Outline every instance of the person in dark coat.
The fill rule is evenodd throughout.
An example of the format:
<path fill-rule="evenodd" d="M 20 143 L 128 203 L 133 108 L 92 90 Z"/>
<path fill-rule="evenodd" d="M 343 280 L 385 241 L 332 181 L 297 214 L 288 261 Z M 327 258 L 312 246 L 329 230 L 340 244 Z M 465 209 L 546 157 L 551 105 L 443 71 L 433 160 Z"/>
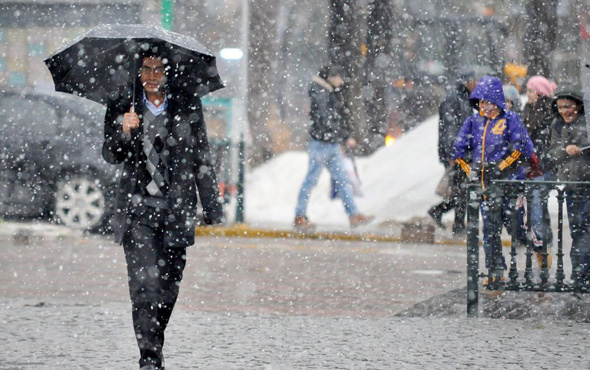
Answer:
<path fill-rule="evenodd" d="M 533 179 L 535 181 L 548 181 L 555 180 L 555 175 L 548 170 L 549 162 L 547 157 L 551 141 L 551 126 L 555 118 L 555 113 L 552 107 L 553 97 L 556 87 L 555 83 L 542 76 L 533 76 L 527 81 L 526 92 L 528 100 L 522 114 L 523 121 L 535 148 L 544 174 Z M 544 240 L 550 249 L 553 238 L 547 204 L 543 205 L 541 192 L 537 189 L 532 191 L 531 211 L 531 225 L 533 246 L 540 266 L 543 264 L 541 254 Z M 552 258 L 549 253 L 547 260 L 547 268 L 551 267 Z"/>
<path fill-rule="evenodd" d="M 483 198 L 480 206 L 483 222 L 483 243 L 486 267 L 494 270 L 495 278 L 500 278 L 507 267 L 503 256 L 500 235 L 502 228 L 502 219 L 508 219 L 514 208 L 511 199 L 496 188 L 490 186 L 490 180 L 500 179 L 523 180 L 526 174 L 524 168 L 521 164 L 523 158 L 527 158 L 533 171 L 539 171 L 539 165 L 532 142 L 519 116 L 515 113 L 506 109 L 505 100 L 501 82 L 497 77 L 484 76 L 478 82 L 469 98 L 479 111 L 467 119 L 461 128 L 453 145 L 451 156 L 451 164 L 457 163 L 468 177 L 481 186 L 483 193 Z"/>
<path fill-rule="evenodd" d="M 473 112 L 473 108 L 469 100 L 469 95 L 476 85 L 475 72 L 469 69 L 464 69 L 459 75 L 455 89 L 448 94 L 439 107 L 439 133 L 438 150 L 439 160 L 445 167 L 445 172 L 455 168 L 449 164 L 451 157 L 451 152 L 454 141 L 463 123 Z M 455 208 L 455 216 L 452 230 L 454 234 L 463 234 L 465 230 L 466 198 L 465 189 L 465 178 L 461 172 L 456 170 L 451 173 L 450 185 L 452 190 L 450 197 L 446 197 L 442 202 L 429 209 L 428 213 L 441 228 L 445 228 L 442 219 L 443 214 Z"/>
<path fill-rule="evenodd" d="M 551 140 L 551 125 L 556 115 L 552 109 L 553 97 L 556 87 L 555 83 L 551 82 L 542 76 L 533 76 L 528 81 L 526 85 L 526 91 L 528 100 L 523 110 L 522 115 L 523 121 L 532 140 L 541 165 L 544 166 L 547 161 L 547 152 L 549 148 Z"/>
<path fill-rule="evenodd" d="M 223 210 L 218 198 L 219 190 L 211 158 L 201 103 L 198 98 L 176 94 L 167 78 L 166 58 L 149 50 L 140 60 L 139 71 L 135 92 L 113 93 L 109 96 L 105 118 L 103 156 L 110 164 L 123 164 L 115 205 L 114 226 L 115 241 L 123 245 L 126 258 L 134 328 L 140 352 L 140 369 L 164 369 L 162 349 L 164 342 L 164 333 L 179 293 L 179 287 L 186 262 L 186 247 L 194 244 L 197 189 L 203 205 L 203 216 L 207 224 L 220 223 L 223 218 Z"/>
<path fill-rule="evenodd" d="M 590 150 L 586 149 L 589 143 L 584 112 L 583 96 L 579 83 L 564 83 L 558 85 L 552 107 L 557 114 L 557 119 L 552 123 L 551 142 L 547 157 L 550 165 L 557 169 L 557 176 L 559 181 L 577 182 L 590 182 Z M 590 189 L 583 187 L 566 186 L 565 190 L 567 211 L 572 241 L 571 255 L 573 267 L 572 278 L 576 284 L 583 284 L 586 288 L 590 288 Z"/>
<path fill-rule="evenodd" d="M 295 211 L 294 228 L 308 232 L 316 227 L 306 216 L 309 198 L 313 188 L 317 184 L 323 168 L 326 167 L 335 183 L 337 192 L 344 205 L 351 227 L 355 227 L 368 223 L 374 218 L 360 213 L 354 200 L 349 178 L 343 162 L 342 144 L 351 147 L 356 146 L 356 142 L 350 135 L 352 131 L 349 121 L 346 117 L 344 104 L 340 90 L 343 83 L 341 67 L 334 65 L 322 67 L 318 76 L 314 76 L 309 92 L 311 103 L 310 116 L 312 125 L 310 129 L 309 158 L 308 171 L 299 192 Z"/>

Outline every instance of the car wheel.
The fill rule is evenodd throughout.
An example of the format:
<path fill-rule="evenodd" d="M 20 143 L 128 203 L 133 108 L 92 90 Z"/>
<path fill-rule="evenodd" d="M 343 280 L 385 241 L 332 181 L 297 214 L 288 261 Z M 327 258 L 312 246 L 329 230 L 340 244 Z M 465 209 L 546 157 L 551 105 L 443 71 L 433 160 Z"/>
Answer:
<path fill-rule="evenodd" d="M 74 177 L 58 185 L 55 202 L 55 214 L 59 222 L 70 228 L 85 230 L 92 230 L 100 227 L 104 224 L 106 215 L 105 197 L 102 188 L 92 177 Z"/>

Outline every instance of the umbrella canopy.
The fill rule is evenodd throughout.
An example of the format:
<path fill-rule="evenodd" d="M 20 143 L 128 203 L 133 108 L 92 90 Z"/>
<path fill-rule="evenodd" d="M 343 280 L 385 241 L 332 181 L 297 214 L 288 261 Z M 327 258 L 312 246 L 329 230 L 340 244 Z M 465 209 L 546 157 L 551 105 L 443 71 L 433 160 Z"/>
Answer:
<path fill-rule="evenodd" d="M 193 95 L 200 97 L 223 87 L 217 70 L 215 56 L 195 39 L 154 26 L 144 25 L 101 25 L 91 30 L 54 53 L 45 60 L 54 81 L 55 90 L 81 96 L 94 101 L 104 104 L 109 93 L 126 88 L 133 89 L 138 74 L 137 70 L 143 53 L 149 51 L 155 52 L 167 62 L 168 86 L 176 92 Z"/>

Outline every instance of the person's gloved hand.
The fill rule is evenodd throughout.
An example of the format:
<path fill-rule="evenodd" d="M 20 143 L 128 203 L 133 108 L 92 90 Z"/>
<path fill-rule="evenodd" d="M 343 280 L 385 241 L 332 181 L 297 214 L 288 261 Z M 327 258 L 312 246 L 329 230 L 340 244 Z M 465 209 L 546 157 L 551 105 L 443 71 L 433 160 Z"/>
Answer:
<path fill-rule="evenodd" d="M 497 167 L 498 167 L 499 171 L 503 171 L 511 166 L 519 159 L 522 154 L 519 150 L 514 150 L 511 154 L 500 162 Z"/>
<path fill-rule="evenodd" d="M 454 162 L 458 165 L 469 179 L 472 171 L 470 166 L 463 158 L 459 158 Z"/>
<path fill-rule="evenodd" d="M 538 177 L 544 174 L 541 168 L 540 164 L 536 155 L 536 153 L 532 153 L 534 154 L 529 158 L 528 162 L 530 166 L 530 169 L 526 175 L 527 179 L 530 179 Z"/>

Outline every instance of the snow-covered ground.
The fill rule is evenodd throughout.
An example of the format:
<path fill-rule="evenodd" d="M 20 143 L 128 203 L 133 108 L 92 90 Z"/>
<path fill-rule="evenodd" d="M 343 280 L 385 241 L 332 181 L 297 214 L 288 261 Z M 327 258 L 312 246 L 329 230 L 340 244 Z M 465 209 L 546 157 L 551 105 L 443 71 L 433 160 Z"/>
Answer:
<path fill-rule="evenodd" d="M 372 225 L 377 226 L 386 221 L 405 221 L 414 217 L 425 217 L 428 208 L 442 200 L 434 193 L 437 185 L 444 172 L 444 167 L 439 163 L 437 151 L 438 133 L 438 118 L 433 116 L 400 138 L 391 147 L 383 147 L 370 156 L 356 159 L 362 185 L 364 196 L 355 198 L 362 213 L 375 215 L 376 219 Z M 253 170 L 247 175 L 246 188 L 246 221 L 251 224 L 289 226 L 293 221 L 297 195 L 307 169 L 308 154 L 303 151 L 291 151 L 282 154 L 265 164 Z M 328 172 L 324 170 L 318 184 L 312 193 L 308 210 L 310 220 L 322 226 L 348 226 L 348 221 L 341 200 L 331 200 L 329 196 L 330 180 Z M 452 212 L 445 216 L 452 220 Z"/>

